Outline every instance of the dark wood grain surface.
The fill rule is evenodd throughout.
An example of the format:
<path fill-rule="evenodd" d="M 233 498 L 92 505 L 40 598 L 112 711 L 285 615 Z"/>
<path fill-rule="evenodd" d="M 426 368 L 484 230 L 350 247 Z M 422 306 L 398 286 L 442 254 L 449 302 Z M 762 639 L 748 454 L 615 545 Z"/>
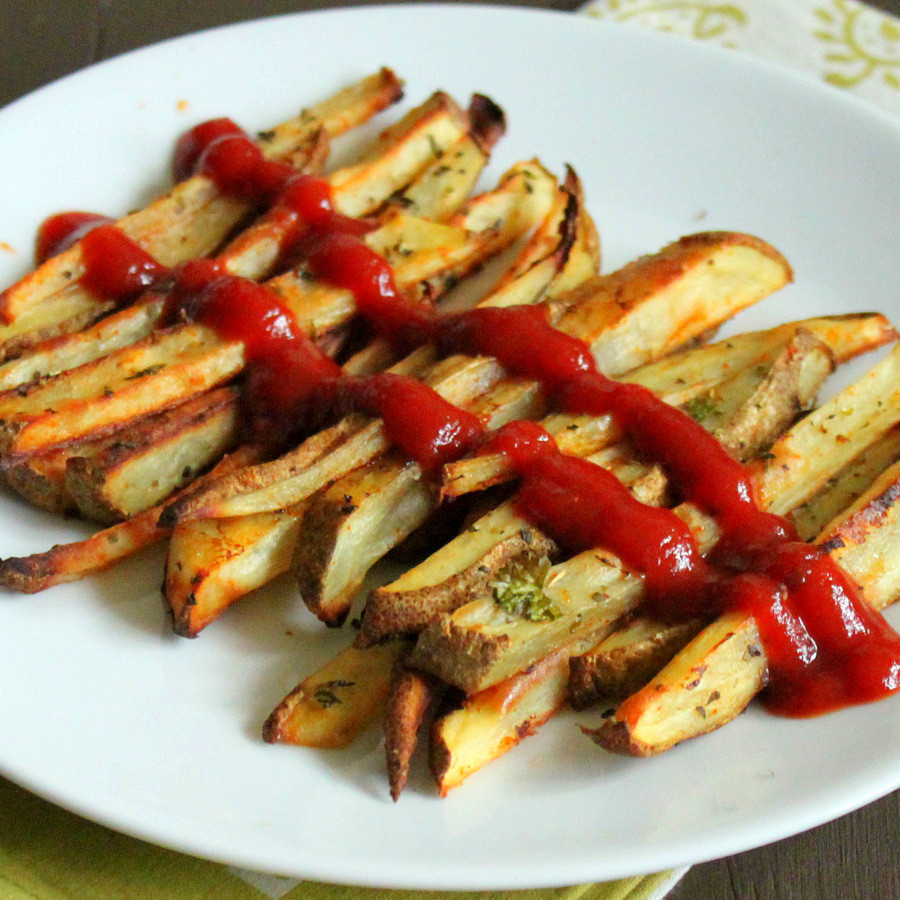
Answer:
<path fill-rule="evenodd" d="M 0 107 L 31 90 L 75 70 L 130 49 L 203 28 L 296 10 L 358 5 L 344 0 L 219 0 L 215 2 L 185 2 L 181 0 L 0 0 Z M 900 841 L 894 831 L 900 819 L 900 791 L 856 812 L 801 835 L 757 850 L 693 867 L 672 895 L 675 900 L 813 900 L 826 897 L 838 900 L 892 900 L 900 897 Z M 574 11 L 580 4 L 580 0 L 528 0 L 514 4 Z M 900 16 L 900 0 L 880 0 L 872 4 Z"/>

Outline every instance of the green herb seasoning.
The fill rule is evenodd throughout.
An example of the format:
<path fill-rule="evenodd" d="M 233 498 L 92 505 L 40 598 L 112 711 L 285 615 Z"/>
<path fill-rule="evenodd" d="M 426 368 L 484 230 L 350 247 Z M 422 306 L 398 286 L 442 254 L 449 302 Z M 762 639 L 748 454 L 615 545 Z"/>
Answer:
<path fill-rule="evenodd" d="M 509 615 L 535 622 L 548 622 L 559 618 L 561 613 L 544 591 L 542 586 L 550 566 L 549 560 L 545 557 L 531 562 L 529 566 L 519 561 L 500 573 L 490 586 L 497 606 Z"/>

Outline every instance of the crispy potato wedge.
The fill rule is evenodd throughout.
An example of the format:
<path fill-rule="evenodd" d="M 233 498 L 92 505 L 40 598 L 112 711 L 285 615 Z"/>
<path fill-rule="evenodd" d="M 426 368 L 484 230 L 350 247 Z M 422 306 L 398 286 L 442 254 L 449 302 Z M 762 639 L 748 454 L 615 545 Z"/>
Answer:
<path fill-rule="evenodd" d="M 263 739 L 270 743 L 281 742 L 310 747 L 334 749 L 348 746 L 359 733 L 375 720 L 382 711 L 389 690 L 393 669 L 399 659 L 409 651 L 408 642 L 393 641 L 363 650 L 351 647 L 347 648 L 295 687 L 274 710 L 263 726 Z"/>
<path fill-rule="evenodd" d="M 679 651 L 702 629 L 704 623 L 700 620 L 671 624 L 640 616 L 611 634 L 588 652 L 571 658 L 567 698 L 573 708 L 582 710 L 598 702 L 622 700 L 642 687 Z"/>
<path fill-rule="evenodd" d="M 366 608 L 359 640 L 375 639 L 393 630 L 417 631 L 479 596 L 496 572 L 492 560 L 507 562 L 503 549 L 519 527 L 533 539 L 536 531 L 513 515 L 508 504 L 481 519 L 471 529 L 389 585 L 372 592 Z M 720 389 L 720 403 L 726 410 L 720 417 L 707 416 L 702 423 L 739 449 L 737 455 L 756 453 L 768 445 L 812 398 L 817 387 L 831 370 L 831 356 L 827 348 L 807 331 L 799 330 L 770 364 L 754 370 L 750 379 L 740 372 L 729 380 L 738 384 Z M 660 503 L 665 495 L 665 480 L 660 471 L 631 463 L 628 448 L 622 445 L 609 448 L 592 457 L 600 464 L 613 469 L 644 502 Z"/>
<path fill-rule="evenodd" d="M 824 483 L 826 496 L 832 482 L 839 486 L 843 476 L 854 484 L 854 464 L 845 465 L 846 453 L 843 442 L 833 441 L 820 423 L 834 421 L 843 409 L 845 416 L 854 404 L 877 410 L 881 402 L 877 395 L 880 390 L 891 391 L 890 379 L 874 377 L 870 373 L 799 422 L 776 442 L 771 451 L 781 446 L 805 447 L 815 459 L 814 465 L 798 464 L 785 474 L 783 485 L 789 496 L 784 500 L 778 492 L 781 486 L 772 478 L 772 489 L 763 502 L 769 500 L 789 516 L 794 512 L 789 504 L 814 492 Z M 622 698 L 637 689 L 633 682 L 646 673 L 645 684 L 667 660 L 665 647 L 677 648 L 681 633 L 681 625 L 666 625 L 639 617 L 619 633 L 609 637 L 583 659 L 573 663 L 573 669 L 578 666 L 580 703 L 588 704 L 590 686 L 594 684 L 598 687 L 593 699 Z M 878 428 L 869 429 L 868 440 L 872 441 L 870 463 L 882 458 L 885 467 L 891 463 L 891 431 L 878 440 Z M 861 474 L 865 476 L 867 448 L 862 451 Z M 765 477 L 768 470 L 764 464 L 757 464 L 756 473 Z M 632 680 L 623 662 L 626 656 L 635 673 Z M 870 471 L 869 485 L 878 474 Z M 706 623 L 689 623 L 694 629 Z M 857 448 L 867 439 L 861 435 Z"/>
<path fill-rule="evenodd" d="M 205 519 L 177 525 L 172 531 L 167 554 L 163 595 L 171 614 L 175 633 L 185 637 L 195 637 L 231 604 L 289 570 L 294 547 L 299 534 L 304 507 L 300 504 L 281 511 L 224 519 Z"/>
<path fill-rule="evenodd" d="M 900 598 L 900 567 L 897 550 L 900 532 L 900 464 L 895 463 L 879 476 L 859 498 L 825 528 L 816 542 L 861 586 L 866 601 L 876 609 L 882 610 Z"/>
<path fill-rule="evenodd" d="M 250 209 L 244 201 L 222 195 L 211 180 L 199 174 L 182 182 L 145 209 L 125 217 L 116 224 L 165 266 L 212 252 Z M 79 245 L 50 260 L 0 295 L 0 314 L 6 324 L 0 325 L 0 353 L 6 358 L 39 341 L 83 327 L 110 309 L 110 304 L 100 301 L 77 283 L 83 268 Z M 398 99 L 402 93 L 400 81 L 388 70 L 383 70 L 266 133 L 261 146 L 266 157 L 306 165 L 306 152 L 315 147 L 321 130 L 333 136 L 360 124 Z"/>
<path fill-rule="evenodd" d="M 83 540 L 56 546 L 48 551 L 25 557 L 14 557 L 0 560 L 0 587 L 7 587 L 22 593 L 34 593 L 58 584 L 77 580 L 109 568 L 117 562 L 165 538 L 169 531 L 158 526 L 160 507 L 154 507 Z M 260 454 L 257 448 L 248 446 L 240 448 L 219 462 L 218 466 L 207 476 L 201 476 L 197 483 L 202 483 L 203 477 L 212 477 L 250 463 Z"/>
<path fill-rule="evenodd" d="M 191 400 L 174 409 L 154 416 L 152 422 L 142 422 L 120 434 L 110 445 L 99 453 L 88 456 L 74 456 L 67 461 L 66 489 L 85 518 L 105 523 L 115 522 L 158 504 L 180 487 L 192 481 L 239 443 L 241 421 L 240 398 L 237 389 L 222 388 Z"/>
<path fill-rule="evenodd" d="M 419 734 L 429 710 L 443 692 L 440 683 L 423 674 L 400 666 L 395 671 L 387 700 L 384 724 L 386 763 L 388 778 L 392 799 L 396 802 L 408 782 L 411 760 L 416 747 Z"/>
<path fill-rule="evenodd" d="M 733 612 L 719 617 L 681 650 L 645 687 L 630 696 L 617 710 L 614 717 L 590 735 L 598 744 L 614 752 L 640 756 L 657 755 L 688 739 L 712 731 L 737 717 L 767 682 L 767 656 L 753 617 Z M 867 601 L 880 610 L 900 597 L 900 502 L 900 466 L 893 466 L 842 516 L 820 536 L 819 543 L 859 584 Z"/>
<path fill-rule="evenodd" d="M 866 491 L 880 474 L 900 459 L 900 427 L 895 426 L 866 448 L 839 472 L 829 477 L 824 487 L 807 501 L 788 513 L 802 540 L 813 540 L 831 521 L 835 519 Z"/>
<path fill-rule="evenodd" d="M 335 192 L 334 201 L 338 210 L 358 209 L 364 214 L 371 213 L 388 198 L 385 190 L 413 179 L 412 184 L 394 200 L 395 205 L 421 216 L 446 217 L 458 211 L 486 161 L 485 143 L 465 134 L 447 148 L 454 160 L 452 168 L 446 163 L 443 152 L 433 163 L 434 150 L 440 151 L 443 142 L 460 127 L 458 108 L 441 108 L 437 123 L 433 103 L 424 105 L 411 113 L 410 127 L 395 136 L 395 151 L 388 161 L 393 168 L 385 184 L 385 160 L 357 168 L 354 177 Z M 137 303 L 108 317 L 82 334 L 65 335 L 47 347 L 43 346 L 0 368 L 0 389 L 12 387 L 38 376 L 49 375 L 75 367 L 147 336 L 157 322 L 163 306 L 162 299 L 151 295 Z M 277 206 L 246 228 L 218 256 L 231 274 L 256 279 L 267 277 L 279 259 L 289 220 Z M 320 141 L 311 145 L 302 169 L 308 172 L 321 171 L 328 144 Z"/>
<path fill-rule="evenodd" d="M 727 614 L 703 630 L 642 690 L 628 698 L 617 710 L 614 717 L 592 732 L 586 731 L 596 742 L 608 750 L 629 755 L 644 756 L 656 755 L 689 737 L 710 732 L 732 720 L 767 683 L 766 662 L 758 632 L 752 619 L 738 614 Z"/>
<path fill-rule="evenodd" d="M 882 315 L 875 314 L 803 320 L 765 331 L 743 334 L 702 347 L 689 349 L 641 367 L 623 375 L 622 380 L 642 384 L 673 405 L 684 405 L 715 392 L 736 373 L 753 373 L 761 366 L 770 364 L 800 328 L 813 334 L 825 343 L 838 363 L 875 348 L 895 338 L 897 334 Z M 594 417 L 555 413 L 543 420 L 542 425 L 554 436 L 562 450 L 570 455 L 587 456 L 622 438 L 611 417 Z M 443 467 L 443 496 L 454 497 L 502 483 L 511 477 L 510 467 L 501 454 L 465 458 Z"/>
<path fill-rule="evenodd" d="M 565 699 L 569 655 L 579 648 L 577 644 L 562 647 L 541 660 L 528 671 L 517 674 L 490 688 L 466 697 L 461 707 L 439 718 L 432 727 L 430 754 L 431 771 L 442 797 L 479 769 L 510 750 L 525 738 L 533 734 L 563 706 Z"/>
<path fill-rule="evenodd" d="M 733 232 L 707 232 L 684 237 L 655 254 L 640 258 L 613 273 L 581 285 L 566 302 L 569 307 L 559 326 L 593 345 L 599 333 L 612 339 L 593 350 L 598 366 L 602 372 L 616 376 L 660 357 L 673 348 L 686 343 L 787 284 L 793 277 L 787 261 L 773 247 L 754 237 Z M 584 297 L 593 297 L 595 302 L 584 302 Z"/>
<path fill-rule="evenodd" d="M 275 510 L 300 501 L 339 476 L 363 465 L 388 449 L 387 439 L 380 422 L 364 423 L 357 417 L 350 417 L 335 427 L 346 442 L 336 449 L 331 459 L 318 459 L 318 468 L 310 469 L 307 465 L 304 445 L 272 461 L 224 481 L 166 511 L 169 522 L 250 514 Z M 528 243 L 519 258 L 533 258 L 533 243 L 538 241 L 546 256 L 537 260 L 513 281 L 507 280 L 480 303 L 490 305 L 500 293 L 506 302 L 525 303 L 537 302 L 558 274 L 566 272 L 572 241 L 568 242 L 562 255 L 554 251 L 548 259 L 543 230 L 560 228 L 569 210 L 568 192 L 560 191 L 543 224 Z M 389 369 L 394 373 L 423 377 L 427 371 L 429 384 L 453 402 L 463 402 L 489 385 L 483 380 L 498 370 L 489 361 L 474 361 L 459 357 L 437 365 L 434 352 L 423 346 Z M 539 392 L 534 388 L 514 383 L 499 387 L 493 402 L 494 410 L 483 410 L 484 415 L 492 415 L 501 408 L 515 409 L 515 415 L 536 414 Z M 377 340 L 368 353 L 357 354 L 344 367 L 348 374 L 359 374 L 378 369 L 380 363 L 389 361 L 390 350 Z M 580 270 L 584 263 L 580 258 L 576 263 Z M 557 235 L 560 245 L 566 239 Z M 465 385 L 463 392 L 456 385 Z"/>
<path fill-rule="evenodd" d="M 825 484 L 827 480 L 863 450 L 900 421 L 900 343 L 890 354 L 854 384 L 821 406 L 771 446 L 766 459 L 755 464 L 755 476 L 762 503 L 773 512 L 782 514 L 804 503 Z"/>
<path fill-rule="evenodd" d="M 57 512 L 78 513 L 79 505 L 68 479 L 78 477 L 81 482 L 80 494 L 95 498 L 84 503 L 83 515 L 104 523 L 117 521 L 165 498 L 174 488 L 172 478 L 180 485 L 204 471 L 237 441 L 237 393 L 231 388 L 222 388 L 99 437 L 89 438 L 29 456 L 7 468 L 4 474 L 9 485 L 35 506 Z M 211 455 L 203 449 L 207 446 L 207 438 L 218 436 L 214 443 L 225 449 Z M 70 462 L 80 471 L 94 473 L 88 481 L 68 472 Z M 117 492 L 119 496 L 118 511 L 110 505 Z M 107 490 L 105 471 L 110 475 L 111 483 Z M 122 479 L 129 470 L 135 475 Z M 105 491 L 109 499 L 101 499 Z"/>
<path fill-rule="evenodd" d="M 302 598 L 313 613 L 329 626 L 342 625 L 369 568 L 420 525 L 435 506 L 437 490 L 414 463 L 405 463 L 392 454 L 388 454 L 332 484 L 307 507 L 302 524 L 303 539 L 297 542 L 291 569 L 298 582 Z"/>
<path fill-rule="evenodd" d="M 161 296 L 149 294 L 129 308 L 110 315 L 85 330 L 44 342 L 29 352 L 0 366 L 0 391 L 5 391 L 36 380 L 75 368 L 98 359 L 114 351 L 146 338 L 158 324 L 164 308 L 164 300 Z"/>

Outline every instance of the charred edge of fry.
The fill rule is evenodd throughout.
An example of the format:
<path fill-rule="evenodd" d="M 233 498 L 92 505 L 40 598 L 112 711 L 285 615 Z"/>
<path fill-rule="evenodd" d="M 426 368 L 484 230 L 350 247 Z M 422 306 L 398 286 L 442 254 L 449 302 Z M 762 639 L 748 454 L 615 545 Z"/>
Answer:
<path fill-rule="evenodd" d="M 858 509 L 851 507 L 838 523 L 827 529 L 828 536 L 819 546 L 822 551 L 830 554 L 840 551 L 850 544 L 862 543 L 871 529 L 885 522 L 895 510 L 900 499 L 900 480 L 892 479 L 893 469 L 881 476 L 869 489 L 878 491 L 875 496 L 867 499 L 864 506 Z M 883 491 L 880 488 L 880 482 L 890 479 Z"/>
<path fill-rule="evenodd" d="M 400 665 L 395 671 L 386 706 L 384 725 L 386 762 L 391 797 L 396 802 L 407 785 L 412 757 L 417 745 L 420 732 L 430 710 L 443 692 L 443 686 L 436 679 Z"/>
<path fill-rule="evenodd" d="M 469 104 L 468 112 L 470 123 L 469 134 L 485 154 L 489 154 L 492 149 L 506 132 L 506 120 L 504 110 L 489 97 L 479 93 L 474 93 Z"/>

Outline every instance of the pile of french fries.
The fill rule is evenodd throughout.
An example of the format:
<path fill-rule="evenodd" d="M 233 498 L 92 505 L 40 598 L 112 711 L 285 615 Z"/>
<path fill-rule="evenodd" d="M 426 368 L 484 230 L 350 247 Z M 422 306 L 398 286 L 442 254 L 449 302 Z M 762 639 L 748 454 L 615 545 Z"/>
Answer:
<path fill-rule="evenodd" d="M 642 578 L 601 547 L 567 559 L 554 541 L 515 513 L 511 472 L 503 456 L 477 455 L 452 462 L 434 479 L 391 447 L 381 420 L 351 414 L 277 455 L 245 439 L 240 412 L 244 346 L 196 323 L 160 324 L 166 296 L 150 292 L 122 309 L 87 292 L 77 279 L 83 270 L 78 243 L 0 294 L 0 471 L 7 487 L 40 508 L 84 517 L 104 527 L 88 539 L 0 562 L 0 585 L 29 593 L 95 573 L 151 544 L 168 538 L 164 593 L 176 633 L 195 638 L 234 602 L 286 572 L 295 576 L 303 602 L 327 626 L 356 625 L 346 649 L 291 690 L 262 728 L 264 739 L 321 748 L 346 746 L 365 728 L 383 720 L 390 793 L 401 795 L 417 744 L 427 744 L 431 770 L 442 795 L 536 730 L 562 708 L 599 705 L 610 714 L 590 736 L 609 751 L 649 756 L 729 722 L 767 685 L 766 654 L 753 619 L 736 614 L 672 625 L 641 614 Z M 708 343 L 718 326 L 791 281 L 789 263 L 765 241 L 735 232 L 693 234 L 608 274 L 600 274 L 600 244 L 574 171 L 557 178 L 534 159 L 516 164 L 489 191 L 471 194 L 505 125 L 499 107 L 478 94 L 465 109 L 440 91 L 387 127 L 356 163 L 336 170 L 328 166 L 330 143 L 399 100 L 402 84 L 385 68 L 258 137 L 266 156 L 328 178 L 339 212 L 378 220 L 365 242 L 391 263 L 399 286 L 413 301 L 441 303 L 448 290 L 491 259 L 504 269 L 487 293 L 452 293 L 455 305 L 545 304 L 555 327 L 588 343 L 605 375 L 642 385 L 694 417 L 752 470 L 763 508 L 788 517 L 851 575 L 878 610 L 900 597 L 900 350 L 896 349 L 853 385 L 816 408 L 818 390 L 837 366 L 897 338 L 891 323 L 880 313 L 824 316 Z M 390 371 L 415 376 L 493 429 L 517 418 L 540 419 L 562 450 L 608 468 L 644 503 L 675 508 L 705 552 L 717 543 L 717 522 L 678 498 L 662 469 L 638 457 L 612 418 L 565 414 L 550 409 L 538 384 L 506 373 L 494 358 L 439 355 L 428 345 L 403 356 L 356 320 L 353 294 L 316 281 L 301 266 L 279 271 L 280 219 L 221 193 L 210 179 L 196 174 L 117 225 L 166 266 L 214 254 L 231 273 L 267 283 L 304 328 L 350 375 Z M 371 567 L 398 548 L 417 556 L 400 577 L 368 593 L 356 618 L 352 610 Z"/>

